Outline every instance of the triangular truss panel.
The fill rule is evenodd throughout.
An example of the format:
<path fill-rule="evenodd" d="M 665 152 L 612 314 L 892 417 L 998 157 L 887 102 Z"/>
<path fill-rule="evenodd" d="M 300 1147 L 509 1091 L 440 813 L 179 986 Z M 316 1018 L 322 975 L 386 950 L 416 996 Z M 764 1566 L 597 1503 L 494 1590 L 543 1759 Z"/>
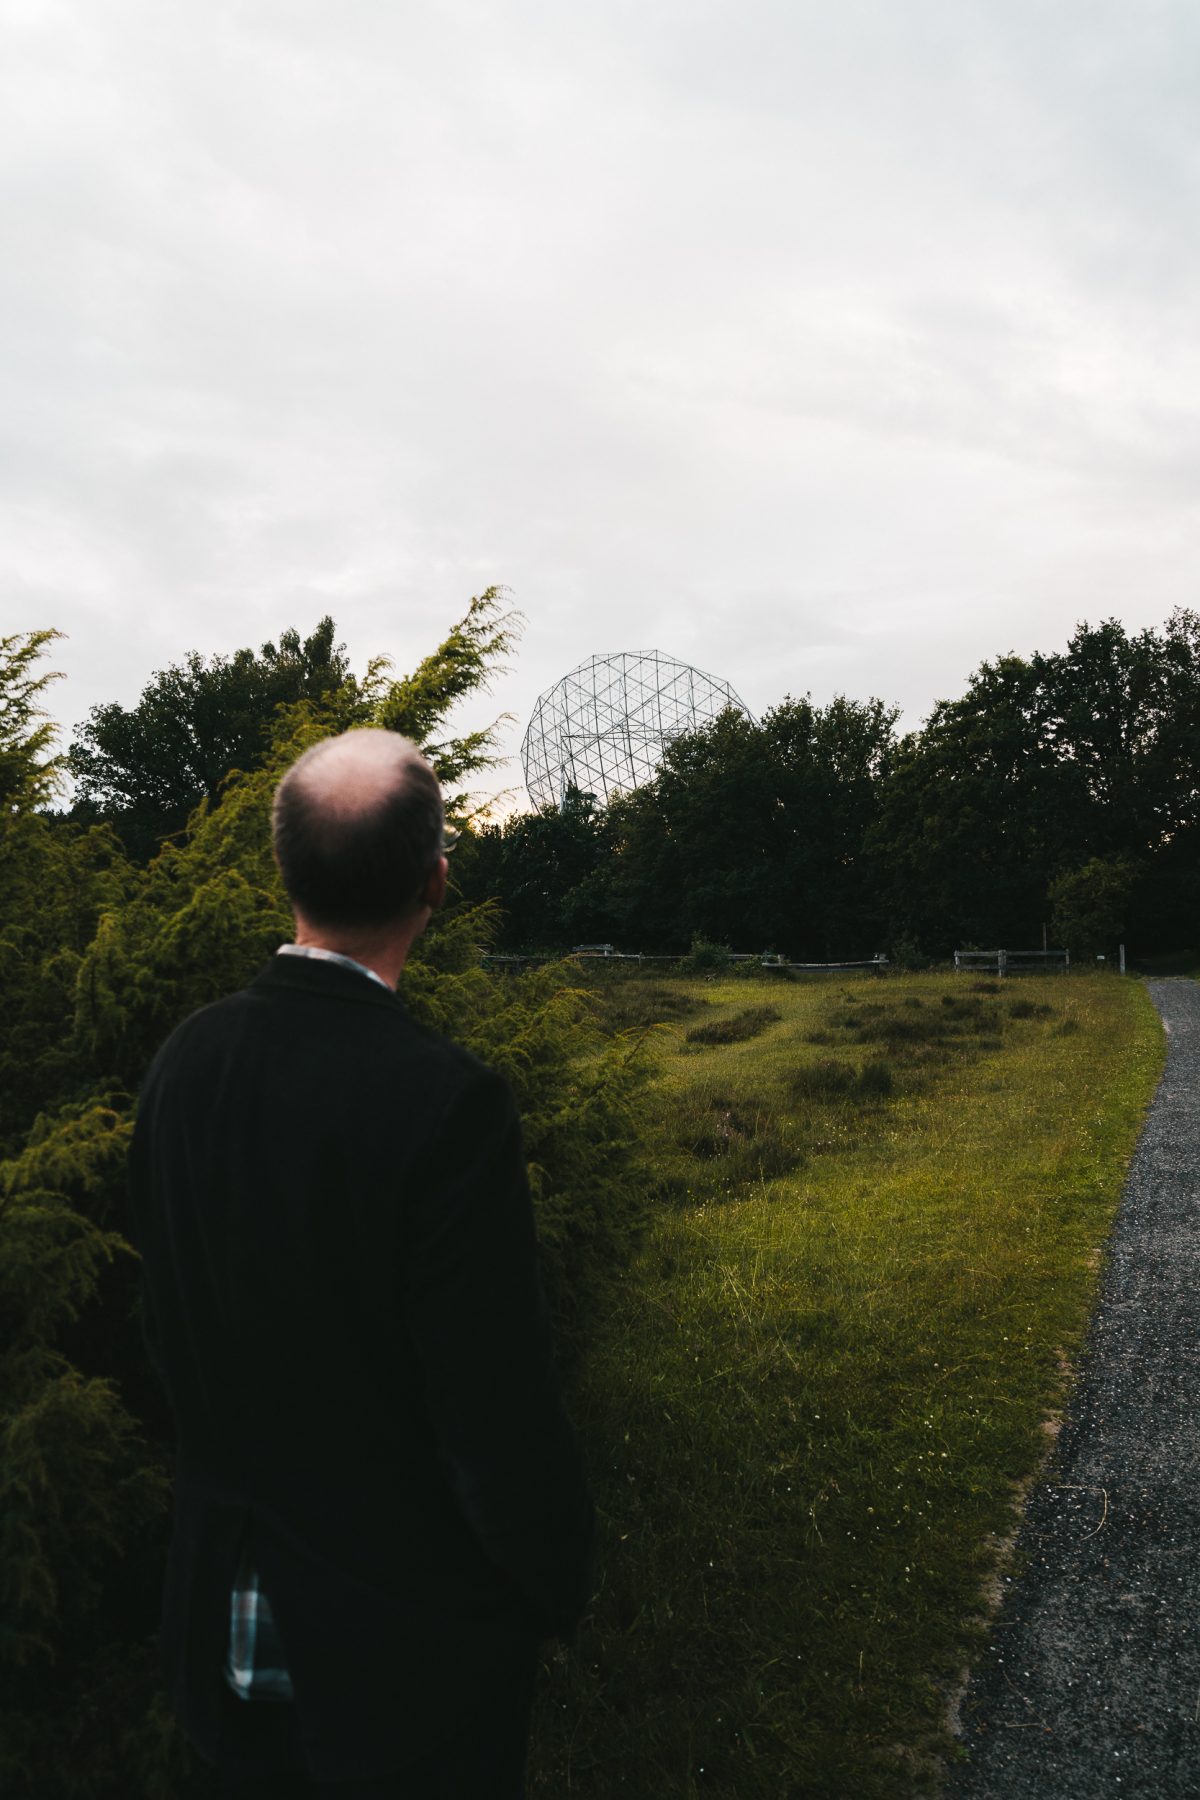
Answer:
<path fill-rule="evenodd" d="M 560 806 L 569 788 L 594 796 L 602 805 L 618 793 L 630 791 L 652 778 L 668 742 L 703 725 L 731 706 L 744 713 L 748 710 L 727 683 L 654 650 L 592 656 L 537 699 L 522 745 L 521 754 L 529 797 L 541 812 Z"/>

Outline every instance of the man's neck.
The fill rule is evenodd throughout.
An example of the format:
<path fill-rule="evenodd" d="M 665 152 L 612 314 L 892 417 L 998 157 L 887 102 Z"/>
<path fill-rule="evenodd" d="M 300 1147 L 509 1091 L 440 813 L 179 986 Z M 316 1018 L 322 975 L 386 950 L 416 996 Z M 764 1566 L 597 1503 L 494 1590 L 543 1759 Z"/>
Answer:
<path fill-rule="evenodd" d="M 374 973 L 393 990 L 398 986 L 400 976 L 418 932 L 417 927 L 399 929 L 382 937 L 367 938 L 324 930 L 297 916 L 294 942 L 299 946 L 328 950 L 349 958 Z"/>

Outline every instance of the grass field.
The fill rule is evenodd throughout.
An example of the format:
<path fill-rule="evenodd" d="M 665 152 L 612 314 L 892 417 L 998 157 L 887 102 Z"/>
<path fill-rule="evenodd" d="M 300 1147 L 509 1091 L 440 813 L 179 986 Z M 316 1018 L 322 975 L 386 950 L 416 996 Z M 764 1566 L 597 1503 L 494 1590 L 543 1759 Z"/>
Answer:
<path fill-rule="evenodd" d="M 785 982 L 737 979 L 615 982 L 601 997 L 617 1026 L 649 1030 L 663 1194 L 651 1233 L 596 1341 L 573 1407 L 591 1457 L 601 1511 L 600 1594 L 575 1651 L 550 1662 L 536 1712 L 530 1794 L 549 1796 L 887 1797 L 934 1791 L 953 1742 L 946 1719 L 964 1669 L 977 1654 L 1022 1488 L 1043 1456 L 1084 1331 L 1123 1173 L 1163 1059 L 1158 1019 L 1140 982 L 1090 974 L 992 983 L 938 974 Z"/>

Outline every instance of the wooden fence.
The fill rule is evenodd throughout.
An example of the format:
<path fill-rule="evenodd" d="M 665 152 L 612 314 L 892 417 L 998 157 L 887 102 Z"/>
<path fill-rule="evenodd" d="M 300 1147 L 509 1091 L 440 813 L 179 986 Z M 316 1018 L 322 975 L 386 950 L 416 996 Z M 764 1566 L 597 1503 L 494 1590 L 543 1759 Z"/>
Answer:
<path fill-rule="evenodd" d="M 973 970 L 993 973 L 1000 977 L 1023 972 L 1038 972 L 1057 967 L 1066 972 L 1070 969 L 1070 952 L 1066 950 L 996 950 L 959 950 L 954 953 L 955 971 Z"/>
<path fill-rule="evenodd" d="M 558 955 L 527 956 L 489 952 L 481 952 L 482 966 L 489 969 L 517 969 L 569 959 L 586 963 L 681 966 L 689 960 L 689 953 L 675 955 L 660 953 L 620 953 L 608 947 L 588 946 L 576 948 Z M 782 957 L 750 953 L 729 953 L 728 962 L 733 965 L 757 964 L 765 970 L 820 971 L 832 972 L 866 968 L 880 974 L 889 966 L 888 957 L 880 955 L 867 960 L 820 963 L 791 961 Z"/>

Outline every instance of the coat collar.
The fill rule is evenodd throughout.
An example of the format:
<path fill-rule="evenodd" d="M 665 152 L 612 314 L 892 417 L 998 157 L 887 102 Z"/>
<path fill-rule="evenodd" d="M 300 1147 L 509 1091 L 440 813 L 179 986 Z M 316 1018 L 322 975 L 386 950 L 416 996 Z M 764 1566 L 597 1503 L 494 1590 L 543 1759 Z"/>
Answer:
<path fill-rule="evenodd" d="M 277 956 L 298 956 L 333 963 L 364 975 L 369 979 L 387 989 L 387 985 L 376 971 L 340 952 L 321 946 L 291 943 L 280 946 L 276 952 Z"/>
<path fill-rule="evenodd" d="M 379 982 L 343 965 L 316 958 L 292 956 L 274 956 L 250 983 L 253 989 L 282 988 L 391 1009 L 404 1008 L 401 999 Z"/>

